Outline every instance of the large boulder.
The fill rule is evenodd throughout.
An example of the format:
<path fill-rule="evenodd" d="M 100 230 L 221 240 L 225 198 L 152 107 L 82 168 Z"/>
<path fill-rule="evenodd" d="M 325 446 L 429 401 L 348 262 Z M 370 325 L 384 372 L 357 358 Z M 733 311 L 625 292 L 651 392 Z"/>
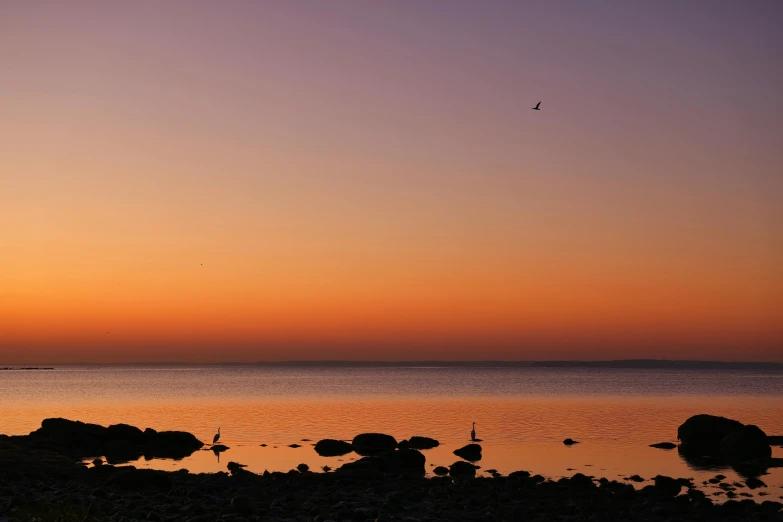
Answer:
<path fill-rule="evenodd" d="M 761 429 L 754 425 L 744 425 L 738 421 L 722 417 L 702 414 L 691 417 L 678 428 L 678 437 L 681 442 L 680 448 L 681 454 L 698 457 L 703 456 L 717 457 L 725 462 L 734 464 L 759 459 L 767 459 L 771 457 L 771 449 L 767 436 Z"/>
<path fill-rule="evenodd" d="M 397 441 L 393 436 L 379 433 L 364 433 L 356 436 L 351 443 L 353 450 L 357 453 L 363 456 L 369 456 L 378 455 L 382 453 L 394 451 L 397 446 Z"/>
<path fill-rule="evenodd" d="M 481 460 L 482 456 L 481 452 L 483 448 L 478 444 L 469 444 L 465 446 L 454 451 L 453 453 L 458 456 L 468 461 L 473 462 Z"/>
<path fill-rule="evenodd" d="M 345 441 L 332 439 L 324 439 L 317 442 L 315 446 L 315 451 L 321 456 L 329 457 L 340 456 L 347 454 L 353 451 L 352 444 Z"/>
<path fill-rule="evenodd" d="M 429 437 L 417 436 L 412 436 L 408 442 L 408 447 L 413 449 L 424 450 L 433 448 L 439 446 L 439 441 L 435 439 Z"/>
<path fill-rule="evenodd" d="M 689 417 L 678 429 L 678 438 L 681 442 L 681 449 L 683 453 L 705 456 L 719 456 L 721 442 L 728 435 L 742 428 L 743 424 L 735 420 L 717 416 L 702 414 Z"/>
<path fill-rule="evenodd" d="M 746 425 L 723 438 L 720 445 L 720 451 L 721 459 L 731 463 L 745 462 L 762 458 L 765 459 L 771 457 L 771 447 L 768 441 L 767 435 L 761 429 L 754 425 Z"/>

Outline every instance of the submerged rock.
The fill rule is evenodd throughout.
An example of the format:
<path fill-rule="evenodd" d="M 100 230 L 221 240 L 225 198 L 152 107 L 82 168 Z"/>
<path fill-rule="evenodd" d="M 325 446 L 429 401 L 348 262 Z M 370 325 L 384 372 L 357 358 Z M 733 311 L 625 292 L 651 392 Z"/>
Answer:
<path fill-rule="evenodd" d="M 566 438 L 563 442 L 564 445 L 570 446 L 576 444 L 580 443 L 570 438 Z"/>
<path fill-rule="evenodd" d="M 439 441 L 435 439 L 429 437 L 419 436 L 412 436 L 409 440 L 409 447 L 413 449 L 423 450 L 428 449 L 434 448 L 439 446 Z"/>
<path fill-rule="evenodd" d="M 214 452 L 218 453 L 226 451 L 231 448 L 221 444 L 215 444 L 217 445 L 212 445 L 209 449 Z"/>
<path fill-rule="evenodd" d="M 660 443 L 650 444 L 649 447 L 660 449 L 665 449 L 667 450 L 674 449 L 678 446 L 674 443 L 668 442 L 662 442 Z"/>
<path fill-rule="evenodd" d="M 397 446 L 397 441 L 393 436 L 379 433 L 364 433 L 356 436 L 351 443 L 353 450 L 360 455 L 367 456 L 377 455 L 381 453 L 393 451 Z"/>
<path fill-rule="evenodd" d="M 353 451 L 352 444 L 345 441 L 330 439 L 324 439 L 317 442 L 315 446 L 315 451 L 321 456 L 331 457 L 336 456 L 341 456 L 349 453 Z"/>
<path fill-rule="evenodd" d="M 474 462 L 482 459 L 482 447 L 478 444 L 469 444 L 465 446 L 454 451 L 453 453 L 458 456 L 468 461 Z"/>

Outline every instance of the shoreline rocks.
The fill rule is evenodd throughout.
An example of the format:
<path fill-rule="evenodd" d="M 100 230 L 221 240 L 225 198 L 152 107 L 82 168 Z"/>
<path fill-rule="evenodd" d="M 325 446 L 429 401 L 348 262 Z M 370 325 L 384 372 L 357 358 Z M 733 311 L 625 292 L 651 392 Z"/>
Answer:
<path fill-rule="evenodd" d="M 106 457 L 108 464 L 115 464 L 127 462 L 143 457 L 181 459 L 190 455 L 205 445 L 190 433 L 178 431 L 167 431 L 159 432 L 149 427 L 143 431 L 136 427 L 125 424 L 117 424 L 106 427 L 60 418 L 43 419 L 41 428 L 25 436 L 16 436 L 11 438 L 18 444 L 33 449 L 51 449 L 69 457 L 78 458 Z"/>
<path fill-rule="evenodd" d="M 694 457 L 714 457 L 730 464 L 744 463 L 760 459 L 771 459 L 771 447 L 766 434 L 761 429 L 754 425 L 744 425 L 738 421 L 713 415 L 700 414 L 688 418 L 678 429 L 678 438 L 681 442 L 679 450 L 682 454 Z"/>

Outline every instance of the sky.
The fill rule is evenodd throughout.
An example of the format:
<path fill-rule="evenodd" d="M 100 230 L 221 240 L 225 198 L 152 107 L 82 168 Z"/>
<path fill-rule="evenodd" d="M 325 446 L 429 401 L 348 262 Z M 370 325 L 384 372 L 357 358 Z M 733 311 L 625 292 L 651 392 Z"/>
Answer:
<path fill-rule="evenodd" d="M 503 360 L 651 358 L 783 361 L 783 48 L 783 4 L 776 2 L 689 2 L 341 1 L 35 2 L 0 0 L 0 364 L 167 361 L 205 362 L 316 359 L 397 360 Z"/>

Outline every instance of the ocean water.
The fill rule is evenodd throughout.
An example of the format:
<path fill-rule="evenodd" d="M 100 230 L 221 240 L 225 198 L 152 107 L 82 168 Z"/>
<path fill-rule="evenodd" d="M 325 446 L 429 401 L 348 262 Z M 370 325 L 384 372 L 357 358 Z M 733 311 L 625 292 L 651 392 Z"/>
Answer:
<path fill-rule="evenodd" d="M 25 434 L 38 428 L 45 417 L 63 417 L 106 425 L 120 422 L 163 430 L 186 430 L 208 444 L 220 426 L 222 442 L 231 448 L 219 456 L 206 449 L 182 460 L 140 460 L 133 465 L 168 470 L 186 468 L 193 472 L 224 472 L 229 461 L 245 463 L 250 471 L 287 471 L 304 462 L 316 471 L 325 466 L 335 468 L 357 455 L 329 458 L 319 457 L 311 445 L 321 438 L 349 439 L 367 430 L 388 433 L 400 440 L 418 434 L 440 440 L 440 447 L 424 451 L 428 469 L 459 460 L 451 451 L 468 443 L 473 421 L 483 449 L 480 474 L 492 469 L 505 473 L 521 469 L 553 478 L 579 473 L 616 480 L 636 473 L 648 480 L 658 474 L 693 478 L 700 483 L 720 472 L 732 482 L 744 479 L 730 468 L 701 469 L 688 463 L 676 452 L 649 448 L 649 444 L 676 440 L 677 427 L 692 414 L 703 413 L 722 415 L 759 426 L 770 435 L 783 435 L 783 375 L 782 371 L 486 367 L 274 367 L 235 365 L 231 366 L 75 366 L 46 371 L 0 371 L 0 434 Z M 736 490 L 759 499 L 783 497 L 783 468 L 773 468 L 761 478 L 768 488 Z M 567 448 L 561 441 L 569 436 L 581 443 Z M 783 457 L 783 448 L 773 447 L 773 457 Z M 711 494 L 721 492 L 711 485 L 704 488 Z"/>

